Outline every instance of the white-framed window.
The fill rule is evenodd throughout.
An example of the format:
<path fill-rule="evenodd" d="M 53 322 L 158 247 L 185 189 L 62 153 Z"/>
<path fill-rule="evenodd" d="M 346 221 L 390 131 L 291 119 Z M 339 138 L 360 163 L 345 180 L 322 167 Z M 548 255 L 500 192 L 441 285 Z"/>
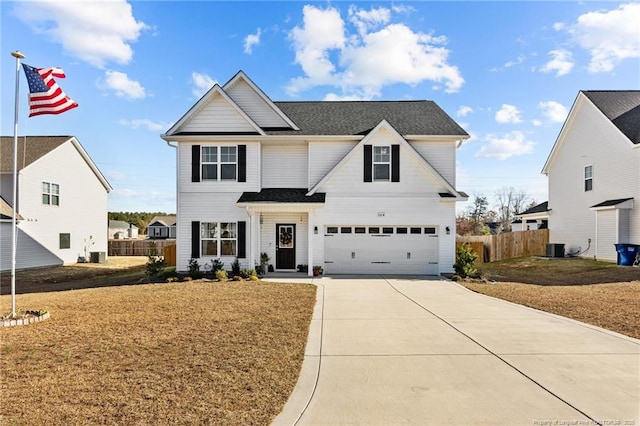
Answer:
<path fill-rule="evenodd" d="M 214 180 L 218 181 L 225 180 L 233 181 L 237 180 L 237 146 L 201 146 L 201 172 L 202 180 Z"/>
<path fill-rule="evenodd" d="M 391 159 L 391 146 L 373 146 L 373 181 L 390 181 Z"/>
<path fill-rule="evenodd" d="M 233 222 L 200 222 L 201 250 L 201 256 L 237 256 L 237 223 Z"/>
<path fill-rule="evenodd" d="M 593 165 L 589 165 L 584 167 L 584 190 L 585 192 L 593 190 Z"/>
<path fill-rule="evenodd" d="M 47 182 L 42 182 L 42 204 L 49 205 L 59 206 L 60 190 L 58 184 Z"/>

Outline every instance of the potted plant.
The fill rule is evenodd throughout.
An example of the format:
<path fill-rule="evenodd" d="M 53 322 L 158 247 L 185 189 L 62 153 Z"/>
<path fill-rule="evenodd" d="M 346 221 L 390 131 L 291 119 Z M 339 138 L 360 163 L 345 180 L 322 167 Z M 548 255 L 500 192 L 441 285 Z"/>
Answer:
<path fill-rule="evenodd" d="M 322 275 L 323 271 L 323 268 L 320 266 L 316 266 L 318 265 L 314 266 L 313 267 L 313 275 L 316 276 Z"/>
<path fill-rule="evenodd" d="M 266 273 L 268 269 L 270 258 L 266 252 L 262 252 L 260 258 L 260 263 L 263 273 Z M 271 271 L 269 270 L 269 272 L 273 272 Z"/>

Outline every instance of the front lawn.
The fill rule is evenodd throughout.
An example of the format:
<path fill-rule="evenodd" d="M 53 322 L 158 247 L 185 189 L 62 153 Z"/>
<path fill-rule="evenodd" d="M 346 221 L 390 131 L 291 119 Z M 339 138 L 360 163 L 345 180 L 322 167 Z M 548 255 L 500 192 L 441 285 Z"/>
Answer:
<path fill-rule="evenodd" d="M 0 359 L 2 404 L 0 410 L 0 424 L 183 424 L 268 425 L 282 409 L 296 383 L 301 365 L 315 298 L 315 287 L 310 285 L 254 282 L 233 282 L 225 283 L 195 281 L 187 283 L 149 284 L 18 295 L 18 307 L 45 309 L 51 312 L 51 318 L 41 323 L 1 329 Z M 9 296 L 1 296 L 1 306 L 9 305 Z"/>
<path fill-rule="evenodd" d="M 629 267 L 586 259 L 546 259 L 530 257 L 483 264 L 481 270 L 484 280 L 461 280 L 461 284 L 474 291 L 520 304 L 571 318 L 640 339 L 640 311 L 638 307 L 640 300 L 640 268 Z"/>

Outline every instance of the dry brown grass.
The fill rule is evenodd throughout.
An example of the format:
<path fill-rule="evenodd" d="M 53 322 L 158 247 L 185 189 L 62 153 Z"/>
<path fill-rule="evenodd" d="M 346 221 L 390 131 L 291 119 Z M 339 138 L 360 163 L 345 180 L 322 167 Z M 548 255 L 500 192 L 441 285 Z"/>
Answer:
<path fill-rule="evenodd" d="M 494 262 L 482 265 L 482 273 L 489 281 L 467 280 L 459 282 L 474 291 L 545 311 L 564 316 L 621 333 L 636 338 L 640 338 L 640 311 L 638 307 L 640 299 L 640 268 L 618 266 L 614 264 L 585 259 L 559 259 L 521 258 L 500 262 Z"/>
<path fill-rule="evenodd" d="M 315 286 L 269 283 L 221 283 L 196 281 L 187 283 L 153 284 L 77 290 L 73 291 L 25 294 L 18 296 L 18 307 L 45 309 L 51 311 L 51 318 L 41 323 L 1 329 L 1 424 L 185 424 L 266 425 L 280 412 L 298 378 L 315 298 Z M 9 296 L 1 296 L 2 306 L 9 305 Z"/>

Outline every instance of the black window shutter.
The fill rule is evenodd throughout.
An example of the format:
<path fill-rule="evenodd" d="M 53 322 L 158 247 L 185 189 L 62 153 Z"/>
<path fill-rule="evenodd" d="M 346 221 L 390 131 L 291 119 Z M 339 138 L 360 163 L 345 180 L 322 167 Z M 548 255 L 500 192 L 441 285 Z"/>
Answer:
<path fill-rule="evenodd" d="M 246 221 L 238 221 L 238 235 L 237 254 L 238 258 L 246 258 Z"/>
<path fill-rule="evenodd" d="M 246 145 L 238 145 L 238 182 L 246 182 Z"/>
<path fill-rule="evenodd" d="M 400 182 L 400 145 L 391 145 L 391 182 Z"/>
<path fill-rule="evenodd" d="M 195 259 L 200 258 L 200 221 L 192 221 L 192 243 L 191 258 Z"/>
<path fill-rule="evenodd" d="M 364 145 L 364 182 L 372 182 L 372 145 Z"/>
<path fill-rule="evenodd" d="M 200 145 L 192 145 L 192 182 L 200 182 Z"/>

